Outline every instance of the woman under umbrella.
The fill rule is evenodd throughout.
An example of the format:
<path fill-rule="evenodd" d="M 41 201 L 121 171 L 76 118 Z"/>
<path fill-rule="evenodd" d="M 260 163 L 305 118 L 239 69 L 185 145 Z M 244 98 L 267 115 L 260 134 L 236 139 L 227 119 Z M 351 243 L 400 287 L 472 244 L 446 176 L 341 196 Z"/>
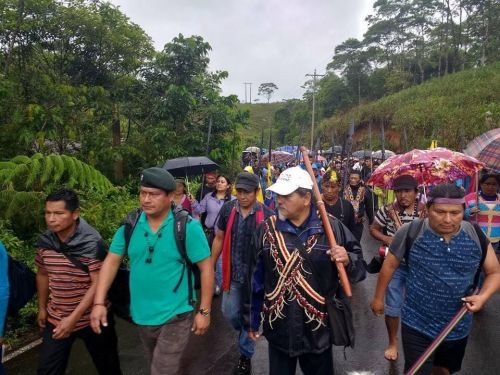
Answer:
<path fill-rule="evenodd" d="M 497 255 L 500 255 L 500 196 L 499 192 L 500 182 L 500 175 L 485 173 L 479 181 L 480 189 L 478 193 L 472 192 L 465 197 L 466 206 L 465 215 L 466 219 L 472 222 L 477 222 L 490 241 Z"/>

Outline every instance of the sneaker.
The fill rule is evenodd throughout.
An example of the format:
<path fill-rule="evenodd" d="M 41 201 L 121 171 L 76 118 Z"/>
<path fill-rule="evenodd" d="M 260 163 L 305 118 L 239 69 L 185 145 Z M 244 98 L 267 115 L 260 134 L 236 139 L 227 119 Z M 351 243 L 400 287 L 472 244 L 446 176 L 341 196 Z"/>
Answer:
<path fill-rule="evenodd" d="M 238 363 L 233 372 L 233 375 L 250 375 L 251 373 L 251 358 L 246 357 L 242 355 L 241 354 Z"/>

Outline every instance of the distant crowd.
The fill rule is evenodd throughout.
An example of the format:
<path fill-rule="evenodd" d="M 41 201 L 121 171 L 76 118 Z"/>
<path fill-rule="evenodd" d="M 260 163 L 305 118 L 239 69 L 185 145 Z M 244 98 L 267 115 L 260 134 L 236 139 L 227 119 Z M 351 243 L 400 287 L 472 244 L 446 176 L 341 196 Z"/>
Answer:
<path fill-rule="evenodd" d="M 191 195 L 184 180 L 174 178 L 165 168 L 148 168 L 141 173 L 137 208 L 124 219 L 108 247 L 94 228 L 81 217 L 78 194 L 70 189 L 60 189 L 48 195 L 45 202 L 46 231 L 40 236 L 34 256 L 37 269 L 38 324 L 43 331 L 43 341 L 39 351 L 38 374 L 65 374 L 73 341 L 83 339 L 99 374 L 122 374 L 114 323 L 117 308 L 125 308 L 125 316 L 136 326 L 151 374 L 184 374 L 181 357 L 191 334 L 202 335 L 211 327 L 212 299 L 221 295 L 222 313 L 236 332 L 239 355 L 232 374 L 250 374 L 256 341 L 263 334 L 269 343 L 269 373 L 275 375 L 295 374 L 297 362 L 305 375 L 334 374 L 332 345 L 351 346 L 354 339 L 349 337 L 352 316 L 343 315 L 350 305 L 346 287 L 339 282 L 339 272 L 345 271 L 350 283 L 363 282 L 367 272 L 379 274 L 375 293 L 369 305 L 373 313 L 385 317 L 389 345 L 380 353 L 391 362 L 404 354 L 405 372 L 411 369 L 462 305 L 470 312 L 477 312 L 500 287 L 499 245 L 500 241 L 500 179 L 498 175 L 485 173 L 481 177 L 478 191 L 465 195 L 464 183 L 440 184 L 427 191 L 425 200 L 417 182 L 412 176 L 403 174 L 394 180 L 392 192 L 371 187 L 366 183 L 379 162 L 370 158 L 342 160 L 335 156 L 330 160 L 313 163 L 311 176 L 299 161 L 263 168 L 248 166 L 233 179 L 223 174 L 206 173 L 198 194 Z M 419 369 L 418 374 L 449 374 L 460 370 L 472 323 L 472 314 L 466 314 Z M 5 247 L 0 243 L 0 338 L 2 342 L 9 297 L 8 259 Z M 364 229 L 382 244 L 380 252 L 367 263 L 363 254 L 373 254 L 372 249 L 362 249 L 360 243 Z M 115 298 L 117 282 L 127 292 L 128 302 Z M 336 241 L 332 244 L 325 231 L 325 226 L 331 226 Z M 398 332 L 401 328 L 403 353 L 398 352 Z M 320 187 L 321 196 L 313 195 L 314 182 Z M 320 217 L 323 206 L 327 214 L 327 222 Z M 344 321 L 334 320 L 341 313 Z"/>

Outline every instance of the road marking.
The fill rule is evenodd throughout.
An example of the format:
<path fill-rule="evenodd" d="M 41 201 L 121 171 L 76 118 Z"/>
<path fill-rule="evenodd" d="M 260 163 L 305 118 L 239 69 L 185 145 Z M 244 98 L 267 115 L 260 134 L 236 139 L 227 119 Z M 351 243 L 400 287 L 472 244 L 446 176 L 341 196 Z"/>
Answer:
<path fill-rule="evenodd" d="M 3 360 L 4 363 L 24 353 L 41 344 L 42 342 L 42 338 L 40 338 L 21 348 L 5 356 Z"/>

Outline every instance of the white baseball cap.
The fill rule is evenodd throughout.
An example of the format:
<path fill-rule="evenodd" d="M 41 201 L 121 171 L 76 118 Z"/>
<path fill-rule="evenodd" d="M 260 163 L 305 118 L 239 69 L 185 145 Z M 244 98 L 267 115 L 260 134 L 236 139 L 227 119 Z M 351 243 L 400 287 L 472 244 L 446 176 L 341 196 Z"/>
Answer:
<path fill-rule="evenodd" d="M 299 188 L 303 188 L 305 189 L 312 190 L 313 182 L 309 174 L 303 169 L 299 166 L 295 166 L 297 167 L 292 167 L 283 171 L 280 175 L 276 182 L 265 190 L 274 192 L 279 195 L 288 195 L 292 193 Z"/>

